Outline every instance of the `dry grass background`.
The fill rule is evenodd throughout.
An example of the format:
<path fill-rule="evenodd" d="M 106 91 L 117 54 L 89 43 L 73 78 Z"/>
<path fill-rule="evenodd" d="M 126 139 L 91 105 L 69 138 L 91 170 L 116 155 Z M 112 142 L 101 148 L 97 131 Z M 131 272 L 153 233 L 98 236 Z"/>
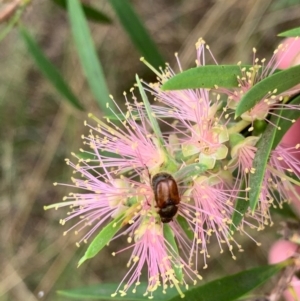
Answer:
<path fill-rule="evenodd" d="M 0 44 L 0 232 L 0 301 L 67 300 L 55 294 L 55 290 L 108 282 L 118 282 L 126 270 L 126 255 L 115 258 L 110 255 L 117 245 L 113 243 L 88 263 L 77 269 L 78 260 L 84 252 L 84 246 L 78 249 L 75 245 L 76 237 L 71 235 L 63 236 L 63 227 L 58 224 L 59 219 L 65 216 L 66 210 L 43 211 L 44 205 L 60 201 L 70 190 L 63 187 L 53 187 L 53 182 L 68 182 L 72 171 L 64 164 L 64 159 L 82 146 L 80 136 L 86 130 L 82 123 L 87 117 L 86 113 L 79 113 L 66 104 L 37 70 L 15 28 Z M 195 43 L 200 36 L 205 38 L 220 63 L 251 62 L 253 45 L 257 48 L 259 57 L 270 57 L 274 48 L 281 40 L 275 34 L 299 25 L 300 1 L 274 0 L 204 0 L 174 1 L 134 0 L 133 4 L 167 61 L 174 65 L 174 52 L 178 51 L 183 67 L 192 67 L 195 57 Z M 89 112 L 93 111 L 97 115 L 102 115 L 92 97 L 82 73 L 72 39 L 66 13 L 49 0 L 34 0 L 22 18 L 26 27 L 33 33 L 47 55 L 61 71 Z M 119 102 L 123 101 L 122 92 L 129 89 L 133 83 L 135 73 L 148 77 L 148 71 L 139 61 L 139 55 L 118 23 L 110 6 L 105 0 L 92 0 L 88 2 L 104 11 L 116 21 L 109 26 L 89 23 L 105 72 L 110 91 Z M 266 263 L 267 249 L 274 239 L 274 228 L 270 231 L 252 234 L 264 243 L 261 248 L 245 239 L 244 246 L 245 251 L 234 262 L 228 254 L 219 255 L 218 248 L 211 247 L 209 266 L 203 273 L 207 280 L 260 264 Z M 0 1 L 0 11 L 6 3 Z"/>

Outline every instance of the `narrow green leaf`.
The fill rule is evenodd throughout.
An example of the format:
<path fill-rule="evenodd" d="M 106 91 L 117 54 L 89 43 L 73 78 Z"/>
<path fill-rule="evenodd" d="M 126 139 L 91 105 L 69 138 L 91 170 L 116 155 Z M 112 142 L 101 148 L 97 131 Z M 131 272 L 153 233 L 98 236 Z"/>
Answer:
<path fill-rule="evenodd" d="M 124 29 L 127 33 L 135 46 L 145 58 L 149 62 L 155 67 L 164 66 L 165 61 L 160 53 L 157 48 L 156 45 L 149 35 L 149 34 L 128 0 L 109 0 L 109 2 L 115 11 Z"/>
<path fill-rule="evenodd" d="M 271 96 L 270 92 L 273 94 L 274 89 L 276 89 L 276 93 L 277 95 L 297 85 L 300 81 L 300 65 L 294 67 L 275 73 L 259 82 L 252 87 L 243 97 L 237 106 L 235 115 L 237 117 L 241 115 L 245 112 L 249 110 L 257 104 L 261 100 L 268 95 L 268 97 Z"/>
<path fill-rule="evenodd" d="M 283 37 L 295 37 L 300 36 L 300 27 L 296 27 L 298 28 L 294 28 L 283 32 L 278 34 L 278 36 Z"/>
<path fill-rule="evenodd" d="M 81 6 L 78 0 L 68 0 L 68 9 L 72 32 L 75 43 L 82 67 L 92 92 L 97 101 L 100 108 L 105 112 L 111 113 L 111 111 L 107 108 L 106 103 L 108 103 L 113 106 L 114 106 L 110 98 L 109 99 L 109 94 L 102 68 L 102 67 L 98 58 L 88 25 L 86 20 Z"/>
<path fill-rule="evenodd" d="M 231 231 L 235 232 L 238 226 L 242 220 L 244 215 L 246 212 L 249 206 L 249 201 L 245 199 L 247 195 L 246 194 L 245 188 L 246 188 L 245 182 L 244 180 L 240 188 L 240 190 L 241 190 L 237 198 L 237 200 L 235 206 L 235 210 L 232 216 L 232 223 L 230 229 Z"/>
<path fill-rule="evenodd" d="M 225 65 L 204 65 L 206 66 L 195 67 L 182 72 L 174 76 L 162 85 L 161 90 L 180 90 L 185 89 L 208 88 L 213 88 L 216 86 L 220 87 L 229 88 L 238 87 L 238 83 L 237 76 L 242 76 L 241 71 L 242 67 L 248 69 L 252 66 Z"/>
<path fill-rule="evenodd" d="M 276 133 L 273 143 L 272 149 L 275 149 L 282 139 L 285 134 L 293 124 L 290 120 L 294 120 L 296 121 L 299 117 L 300 119 L 300 112 L 299 110 L 291 109 L 283 109 L 282 112 L 282 117 L 277 125 L 281 128 Z M 291 105 L 299 105 L 300 103 L 300 95 L 296 95 L 289 103 Z"/>
<path fill-rule="evenodd" d="M 122 226 L 123 216 L 123 214 L 115 219 L 105 226 L 89 245 L 83 257 L 79 260 L 78 267 L 85 261 L 88 259 L 92 258 L 106 245 L 119 230 Z"/>
<path fill-rule="evenodd" d="M 190 227 L 187 221 L 183 216 L 179 215 L 177 217 L 177 221 L 187 236 L 190 240 L 193 240 L 194 236 L 194 233 Z"/>
<path fill-rule="evenodd" d="M 281 114 L 277 117 L 273 118 L 272 123 L 275 125 L 269 124 L 266 130 L 263 134 L 258 142 L 257 147 L 257 151 L 252 165 L 255 170 L 255 173 L 250 173 L 249 180 L 250 185 L 249 198 L 250 208 L 254 211 L 256 207 L 260 194 L 263 181 L 265 174 L 265 172 L 274 141 L 280 119 Z"/>
<path fill-rule="evenodd" d="M 148 118 L 151 124 L 151 126 L 153 130 L 161 148 L 165 149 L 164 144 L 164 142 L 162 138 L 162 134 L 158 123 L 153 112 L 146 94 L 139 78 L 137 74 L 136 77 L 136 79 L 139 91 L 142 98 L 143 102 L 144 103 Z"/>
<path fill-rule="evenodd" d="M 53 64 L 49 61 L 33 38 L 25 28 L 20 27 L 20 32 L 23 39 L 27 47 L 29 52 L 33 58 L 36 64 L 40 70 L 62 96 L 72 105 L 78 109 L 83 110 L 83 108 L 79 101 L 73 93 L 71 89 L 62 77 L 60 73 Z"/>
<path fill-rule="evenodd" d="M 255 158 L 253 163 L 253 167 L 257 169 L 255 173 L 250 175 L 250 187 L 261 187 L 262 182 L 264 177 L 265 170 L 269 157 L 271 151 L 276 148 L 285 134 L 292 125 L 293 123 L 289 120 L 297 120 L 299 117 L 299 110 L 285 109 L 281 111 L 281 118 L 277 119 L 276 124 L 281 130 L 277 130 L 273 125 L 268 125 L 267 130 L 263 134 L 258 144 L 258 150 Z M 243 198 L 245 198 L 245 192 L 242 191 L 238 200 L 236 204 L 235 211 L 232 218 L 233 222 L 230 230 L 233 230 L 238 226 L 241 221 L 244 214 L 247 210 L 249 203 L 253 211 L 256 206 L 258 200 L 260 189 L 251 189 L 249 194 L 250 202 L 245 201 Z M 300 104 L 300 96 L 296 96 L 289 104 L 293 105 Z M 244 185 L 242 189 L 246 188 Z"/>
<path fill-rule="evenodd" d="M 96 9 L 91 6 L 82 3 L 82 8 L 85 15 L 88 20 L 100 23 L 109 24 L 113 23 L 112 22 L 110 18 L 102 12 Z M 67 7 L 67 0 L 52 0 L 53 2 L 64 9 L 68 8 Z"/>
<path fill-rule="evenodd" d="M 247 293 L 260 286 L 277 273 L 289 263 L 285 262 L 275 265 L 263 266 L 244 271 L 236 274 L 219 279 L 213 281 L 201 286 L 197 287 L 185 292 L 185 299 L 189 301 L 232 301 L 237 299 L 241 297 Z M 170 301 L 182 301 L 182 299 L 179 295 L 169 300 Z"/>
<path fill-rule="evenodd" d="M 212 281 L 203 285 L 187 291 L 183 289 L 185 296 L 184 300 L 195 301 L 232 301 L 237 299 L 263 284 L 285 267 L 291 263 L 289 260 L 275 265 L 263 266 L 244 271 L 236 274 Z M 136 292 L 132 292 L 133 289 L 128 290 L 127 294 L 124 296 L 117 295 L 111 298 L 111 294 L 114 293 L 119 284 L 109 283 L 106 284 L 98 285 L 89 287 L 79 288 L 68 290 L 59 290 L 57 294 L 67 297 L 80 300 L 87 299 L 97 300 L 136 301 L 140 301 L 149 300 L 144 295 L 147 288 L 147 283 L 142 283 L 136 288 Z M 180 301 L 183 299 L 179 296 L 175 287 L 167 289 L 165 293 L 164 293 L 159 289 L 153 292 L 153 300 L 160 301 Z"/>
<path fill-rule="evenodd" d="M 171 228 L 168 224 L 164 224 L 163 227 L 164 238 L 165 238 L 172 248 L 168 247 L 168 250 L 170 254 L 175 260 L 176 262 L 178 259 L 178 265 L 174 264 L 172 266 L 174 270 L 176 278 L 181 282 L 182 282 L 183 278 L 183 274 L 182 270 L 181 265 L 179 262 L 179 259 L 180 257 L 176 241 L 175 240 L 174 234 Z"/>
<path fill-rule="evenodd" d="M 98 284 L 90 287 L 86 287 L 67 290 L 60 290 L 56 292 L 60 295 L 74 299 L 84 300 L 88 299 L 93 300 L 102 300 L 125 301 L 142 301 L 149 300 L 149 297 L 142 295 L 146 292 L 148 284 L 146 283 L 142 283 L 136 287 L 136 292 L 132 292 L 133 288 L 129 290 L 125 296 L 121 296 L 119 294 L 111 298 L 111 294 L 114 293 L 119 284 L 117 283 L 106 283 L 104 284 Z M 165 293 L 162 293 L 162 289 L 158 289 L 153 292 L 153 300 L 158 301 L 165 301 L 170 299 L 177 295 L 178 293 L 175 287 L 171 288 L 168 288 Z"/>

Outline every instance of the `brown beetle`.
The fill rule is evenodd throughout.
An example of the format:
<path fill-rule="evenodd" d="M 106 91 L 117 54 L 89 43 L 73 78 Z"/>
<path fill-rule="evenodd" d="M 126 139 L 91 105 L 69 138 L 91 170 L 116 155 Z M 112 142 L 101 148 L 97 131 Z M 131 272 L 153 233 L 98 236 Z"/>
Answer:
<path fill-rule="evenodd" d="M 159 209 L 158 214 L 160 215 L 162 223 L 169 223 L 178 211 L 178 204 L 180 203 L 180 199 L 177 184 L 174 178 L 169 174 L 164 172 L 160 172 L 153 176 L 152 181 L 152 186 L 154 193 L 156 204 Z"/>

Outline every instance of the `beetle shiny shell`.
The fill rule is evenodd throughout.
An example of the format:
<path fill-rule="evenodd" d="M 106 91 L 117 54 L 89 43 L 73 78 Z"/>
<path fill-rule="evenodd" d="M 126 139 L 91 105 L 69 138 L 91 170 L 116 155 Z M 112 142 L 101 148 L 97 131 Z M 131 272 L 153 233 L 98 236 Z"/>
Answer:
<path fill-rule="evenodd" d="M 171 175 L 167 173 L 161 172 L 153 176 L 152 181 L 152 186 L 154 193 L 156 204 L 159 209 L 158 214 L 160 215 L 162 223 L 169 223 L 174 217 L 178 210 L 178 204 L 180 203 L 180 199 L 177 184 L 175 180 Z"/>

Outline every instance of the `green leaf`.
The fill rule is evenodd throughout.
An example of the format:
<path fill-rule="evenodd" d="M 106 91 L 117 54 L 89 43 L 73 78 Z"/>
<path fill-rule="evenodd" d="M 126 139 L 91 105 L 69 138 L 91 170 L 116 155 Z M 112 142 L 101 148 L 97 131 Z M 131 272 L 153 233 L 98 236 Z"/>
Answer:
<path fill-rule="evenodd" d="M 106 283 L 104 284 L 100 284 L 89 287 L 78 288 L 74 289 L 66 290 L 61 290 L 57 291 L 58 294 L 67 297 L 75 299 L 84 300 L 86 299 L 99 300 L 128 301 L 142 301 L 149 300 L 149 297 L 142 295 L 146 292 L 148 284 L 146 283 L 142 283 L 136 288 L 136 292 L 132 292 L 133 288 L 129 290 L 125 296 L 120 296 L 119 294 L 111 298 L 111 294 L 115 292 L 116 288 L 118 287 L 118 283 Z M 166 293 L 162 293 L 162 290 L 158 289 L 153 292 L 153 300 L 158 301 L 164 301 L 168 300 L 172 298 L 178 294 L 177 290 L 173 287 L 166 290 Z"/>
<path fill-rule="evenodd" d="M 215 280 L 185 292 L 185 300 L 192 301 L 232 301 L 237 299 L 241 297 L 256 288 L 260 286 L 277 273 L 286 266 L 290 262 L 285 262 L 275 265 L 263 266 L 244 271 L 239 273 Z M 170 301 L 182 301 L 182 299 L 179 295 L 169 300 Z"/>
<path fill-rule="evenodd" d="M 245 212 L 246 212 L 249 205 L 250 204 L 251 209 L 254 210 L 258 201 L 260 190 L 256 187 L 261 187 L 264 177 L 265 171 L 270 154 L 273 149 L 275 149 L 280 142 L 282 138 L 288 130 L 293 124 L 290 120 L 297 120 L 300 114 L 298 110 L 288 109 L 282 109 L 280 114 L 281 118 L 272 118 L 276 121 L 272 120 L 275 124 L 275 126 L 269 124 L 266 131 L 264 132 L 257 145 L 258 149 L 255 158 L 253 162 L 253 166 L 256 171 L 254 174 L 250 174 L 250 187 L 252 188 L 249 193 L 249 197 L 250 201 L 249 203 L 241 198 L 246 197 L 245 196 L 245 192 L 241 192 L 241 196 L 238 200 L 235 209 L 239 212 L 234 212 L 232 219 L 233 219 L 233 223 L 230 230 L 233 230 L 240 223 Z M 289 104 L 294 105 L 300 104 L 300 96 L 298 95 L 291 100 Z M 276 129 L 280 127 L 280 130 Z"/>
<path fill-rule="evenodd" d="M 300 36 L 300 27 L 296 27 L 298 28 L 294 28 L 283 32 L 278 34 L 278 36 L 283 37 L 295 37 Z"/>
<path fill-rule="evenodd" d="M 168 251 L 171 257 L 172 256 L 177 262 L 177 264 L 172 264 L 172 266 L 174 270 L 176 278 L 177 278 L 181 283 L 183 279 L 183 275 L 181 265 L 179 262 L 180 257 L 178 249 L 174 236 L 174 234 L 171 228 L 168 224 L 164 224 L 163 227 L 163 229 L 164 237 L 171 247 L 168 247 Z"/>
<path fill-rule="evenodd" d="M 146 29 L 136 13 L 128 0 L 109 0 L 109 2 L 115 11 L 124 29 L 127 33 L 135 46 L 145 58 L 149 62 L 155 67 L 164 66 L 165 61 L 160 53 L 157 48 L 154 42 L 149 35 Z"/>
<path fill-rule="evenodd" d="M 119 230 L 122 226 L 123 218 L 123 213 L 122 215 L 118 217 L 105 226 L 95 238 L 89 245 L 83 257 L 79 260 L 78 267 L 85 261 L 88 259 L 93 258 L 105 245 L 109 243 L 112 238 Z"/>
<path fill-rule="evenodd" d="M 68 0 L 68 9 L 72 32 L 75 43 L 82 67 L 92 92 L 97 101 L 100 108 L 105 112 L 111 113 L 110 109 L 107 108 L 106 103 L 113 104 L 109 97 L 109 93 L 106 84 L 105 79 L 100 61 L 98 59 L 94 44 L 91 36 L 90 31 L 81 6 L 78 0 Z"/>
<path fill-rule="evenodd" d="M 102 12 L 90 6 L 83 3 L 81 4 L 82 8 L 82 9 L 85 15 L 88 20 L 93 21 L 98 23 L 111 24 L 112 22 L 110 18 Z M 64 9 L 68 8 L 67 7 L 67 0 L 52 0 L 53 2 Z"/>
<path fill-rule="evenodd" d="M 187 221 L 183 216 L 179 215 L 177 217 L 177 221 L 187 236 L 190 240 L 193 240 L 194 236 L 194 233 L 190 227 Z"/>
<path fill-rule="evenodd" d="M 244 271 L 239 273 L 215 280 L 195 288 L 188 291 L 183 289 L 185 296 L 184 300 L 193 301 L 233 301 L 265 283 L 269 279 L 285 267 L 291 263 L 288 259 L 287 261 L 274 265 L 263 266 Z M 115 291 L 119 284 L 107 283 L 108 284 L 97 285 L 89 287 L 58 291 L 58 294 L 64 296 L 75 299 L 84 300 L 82 299 L 128 301 L 144 301 L 149 299 L 144 294 L 147 288 L 147 283 L 142 283 L 137 287 L 136 292 L 132 292 L 133 289 L 128 290 L 127 294 L 122 297 L 119 295 L 112 297 L 111 296 Z M 158 301 L 181 301 L 182 299 L 174 287 L 166 289 L 166 293 L 163 294 L 160 288 L 153 292 L 153 300 Z"/>
<path fill-rule="evenodd" d="M 139 91 L 142 98 L 143 102 L 145 106 L 146 112 L 152 128 L 154 132 L 156 137 L 158 140 L 159 144 L 162 149 L 165 149 L 164 142 L 163 140 L 161 131 L 158 123 L 153 112 L 150 104 L 146 94 L 139 78 L 137 74 L 136 77 L 136 79 Z"/>
<path fill-rule="evenodd" d="M 207 65 L 203 66 L 192 68 L 182 72 L 174 76 L 162 85 L 161 90 L 180 90 L 185 89 L 208 88 L 213 88 L 216 86 L 220 87 L 229 88 L 238 87 L 238 83 L 237 76 L 242 76 L 241 71 L 242 67 L 248 69 L 252 66 L 225 65 Z"/>
<path fill-rule="evenodd" d="M 290 120 L 295 120 L 295 121 L 300 117 L 300 113 L 299 110 L 291 109 L 283 109 L 282 112 L 282 117 L 277 125 L 281 128 L 276 133 L 273 143 L 272 149 L 275 149 L 282 139 L 285 134 L 293 124 Z M 298 95 L 291 99 L 291 100 L 288 105 L 299 105 L 300 103 L 300 95 Z"/>
<path fill-rule="evenodd" d="M 268 95 L 268 97 L 272 95 L 269 94 L 270 91 L 273 94 L 274 89 L 276 89 L 276 93 L 277 95 L 297 85 L 300 81 L 300 65 L 294 67 L 275 73 L 262 80 L 256 84 L 246 93 L 238 104 L 235 115 L 237 117 L 241 115 L 245 112 L 249 110 L 265 97 Z"/>
<path fill-rule="evenodd" d="M 271 119 L 273 124 L 268 124 L 266 131 L 262 135 L 260 139 L 257 144 L 257 151 L 254 158 L 252 166 L 255 170 L 255 173 L 250 173 L 249 179 L 249 183 L 250 188 L 249 195 L 250 208 L 254 211 L 256 207 L 259 198 L 264 177 L 265 177 L 265 172 L 272 148 L 280 119 L 281 113 L 283 112 L 280 112 L 277 117 Z"/>
<path fill-rule="evenodd" d="M 79 101 L 73 93 L 71 89 L 62 77 L 60 73 L 53 64 L 49 61 L 33 38 L 25 28 L 20 27 L 20 32 L 23 39 L 27 47 L 29 52 L 33 58 L 36 64 L 40 70 L 44 75 L 51 83 L 60 94 L 73 106 L 78 109 L 83 110 L 83 108 Z"/>

